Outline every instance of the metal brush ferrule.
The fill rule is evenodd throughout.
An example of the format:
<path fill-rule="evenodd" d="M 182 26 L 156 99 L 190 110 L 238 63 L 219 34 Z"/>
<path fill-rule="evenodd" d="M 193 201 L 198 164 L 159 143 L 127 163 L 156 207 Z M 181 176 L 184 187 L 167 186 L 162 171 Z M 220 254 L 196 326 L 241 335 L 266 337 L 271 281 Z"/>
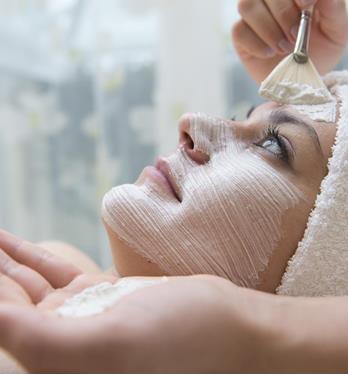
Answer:
<path fill-rule="evenodd" d="M 293 54 L 294 59 L 297 63 L 302 64 L 306 63 L 308 60 L 308 52 L 311 22 L 312 13 L 308 10 L 303 10 L 301 14 L 301 19 L 295 47 Z"/>

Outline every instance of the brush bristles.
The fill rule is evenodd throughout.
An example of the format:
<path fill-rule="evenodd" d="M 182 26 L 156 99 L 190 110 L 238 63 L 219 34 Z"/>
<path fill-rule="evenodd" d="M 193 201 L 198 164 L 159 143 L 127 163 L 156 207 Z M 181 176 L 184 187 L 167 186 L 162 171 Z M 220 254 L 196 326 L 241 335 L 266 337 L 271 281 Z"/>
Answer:
<path fill-rule="evenodd" d="M 262 82 L 259 93 L 264 98 L 287 104 L 317 104 L 326 103 L 332 100 L 332 96 L 323 82 L 318 72 L 310 59 L 304 64 L 299 64 L 294 60 L 293 55 L 289 55 L 278 64 L 266 79 Z"/>

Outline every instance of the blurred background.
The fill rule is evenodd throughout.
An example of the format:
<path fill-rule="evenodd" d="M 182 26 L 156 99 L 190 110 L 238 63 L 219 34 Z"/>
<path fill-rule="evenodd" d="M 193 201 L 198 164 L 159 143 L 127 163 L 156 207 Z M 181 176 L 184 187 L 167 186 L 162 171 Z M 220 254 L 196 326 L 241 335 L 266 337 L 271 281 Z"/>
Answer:
<path fill-rule="evenodd" d="M 238 17 L 237 0 L 90 0 L 0 0 L 0 227 L 32 241 L 56 239 L 68 242 L 85 251 L 103 267 L 112 265 L 105 234 L 100 221 L 100 206 L 103 195 L 114 185 L 134 182 L 144 166 L 152 164 L 158 154 L 164 155 L 174 151 L 177 141 L 177 119 L 186 111 L 200 111 L 219 116 L 243 117 L 251 105 L 258 103 L 257 88 L 242 68 L 232 47 L 230 32 L 231 25 Z"/>

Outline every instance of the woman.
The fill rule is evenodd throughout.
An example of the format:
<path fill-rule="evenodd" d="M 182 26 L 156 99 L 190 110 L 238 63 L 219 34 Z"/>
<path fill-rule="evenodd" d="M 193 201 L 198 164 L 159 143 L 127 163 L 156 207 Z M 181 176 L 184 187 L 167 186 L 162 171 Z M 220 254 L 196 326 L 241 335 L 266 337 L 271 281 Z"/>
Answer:
<path fill-rule="evenodd" d="M 235 284 L 273 293 L 279 284 L 287 263 L 302 238 L 321 183 L 328 171 L 327 166 L 336 133 L 336 123 L 314 121 L 296 110 L 296 106 L 286 106 L 268 102 L 250 111 L 246 120 L 241 122 L 211 118 L 201 114 L 188 114 L 181 119 L 179 125 L 179 144 L 176 152 L 166 158 L 159 158 L 155 167 L 146 167 L 135 184 L 123 185 L 112 189 L 104 198 L 102 214 L 109 237 L 115 265 L 119 276 L 143 276 L 209 274 L 220 276 L 232 280 Z"/>
<path fill-rule="evenodd" d="M 200 114 L 183 116 L 179 124 L 179 146 L 177 152 L 166 158 L 159 158 L 155 167 L 146 167 L 134 185 L 127 185 L 115 188 L 104 197 L 103 216 L 109 236 L 115 264 L 120 276 L 153 275 L 182 275 L 209 273 L 228 278 L 237 284 L 270 292 L 274 292 L 279 283 L 287 263 L 303 235 L 309 214 L 313 206 L 321 183 L 327 172 L 327 164 L 336 131 L 335 123 L 316 122 L 302 116 L 294 109 L 267 102 L 249 113 L 248 119 L 242 122 L 214 119 Z"/>
<path fill-rule="evenodd" d="M 163 167 L 165 158 L 158 160 L 156 168 L 146 168 L 135 185 L 119 187 L 107 194 L 104 201 L 103 216 L 105 220 L 116 265 L 121 275 L 160 275 L 165 273 L 156 263 L 155 253 L 149 251 L 146 256 L 151 259 L 151 264 L 133 244 L 127 246 L 124 241 L 133 241 L 139 237 L 140 230 L 146 230 L 145 234 L 155 243 L 152 236 L 168 235 L 166 223 L 171 220 L 172 225 L 186 223 L 186 227 L 170 227 L 178 239 L 176 246 L 185 240 L 180 232 L 195 234 L 198 238 L 210 229 L 206 244 L 200 240 L 201 249 L 190 241 L 187 248 L 183 247 L 180 259 L 183 265 L 190 264 L 185 251 L 191 250 L 195 256 L 192 265 L 199 253 L 209 256 L 208 251 L 215 246 L 225 246 L 215 230 L 221 228 L 230 232 L 225 238 L 228 244 L 238 239 L 233 248 L 226 246 L 225 252 L 214 254 L 215 260 L 211 273 L 227 270 L 222 276 L 233 279 L 241 285 L 245 280 L 258 289 L 273 292 L 279 284 L 286 265 L 302 236 L 322 180 L 327 173 L 327 164 L 336 132 L 336 123 L 316 122 L 301 114 L 293 107 L 280 106 L 274 103 L 266 103 L 252 111 L 245 122 L 212 119 L 201 115 L 186 115 L 179 124 L 180 140 L 177 153 L 166 159 L 170 168 L 181 168 L 171 175 Z M 26 308 L 34 302 L 42 312 L 50 312 L 62 304 L 64 300 L 89 286 L 106 281 L 115 282 L 118 277 L 102 274 L 82 275 L 79 269 L 51 255 L 45 251 L 4 232 L 0 232 L 0 270 L 2 277 L 2 300 Z M 126 214 L 132 215 L 134 232 L 120 241 L 117 231 L 119 214 L 128 225 Z M 157 212 L 148 212 L 152 204 L 160 212 L 163 206 L 172 217 L 159 215 L 155 227 L 147 226 L 141 227 L 148 219 L 143 217 L 145 211 L 151 220 Z M 181 176 L 181 184 L 168 183 L 169 176 Z M 168 260 L 165 264 L 182 265 L 164 253 Z M 235 214 L 233 223 L 227 212 L 238 210 L 239 217 Z M 258 238 L 257 246 L 252 242 L 247 242 L 247 237 L 253 238 L 252 233 Z M 264 250 L 262 241 L 271 246 L 271 251 Z M 45 325 L 49 325 L 52 315 L 48 314 Z M 202 264 L 204 260 L 197 264 L 197 274 Z M 175 159 L 184 155 L 180 163 Z M 123 229 L 122 235 L 129 234 Z M 45 371 L 53 370 L 46 366 Z M 160 200 L 162 207 L 157 207 Z"/>
<path fill-rule="evenodd" d="M 80 273 L 77 269 L 62 262 L 60 265 L 56 259 L 55 262 L 55 270 L 60 274 L 60 278 L 58 277 L 56 272 L 48 272 L 49 268 L 53 264 L 53 260 L 41 249 L 35 247 L 35 253 L 31 252 L 30 250 L 33 250 L 33 246 L 27 243 L 23 243 L 19 240 L 7 234 L 3 234 L 1 241 L 1 247 L 6 251 L 12 255 L 12 257 L 17 259 L 19 263 L 21 263 L 33 268 L 41 274 L 41 279 L 35 279 L 33 275 L 32 270 L 25 266 L 21 268 L 21 274 L 28 276 L 26 282 L 24 283 L 22 278 L 22 284 L 26 285 L 25 291 L 24 291 L 5 276 L 2 278 L 3 282 L 8 284 L 10 290 L 17 290 L 18 294 L 14 293 L 6 297 L 11 300 L 15 303 L 15 299 L 21 300 L 21 303 L 26 304 L 24 303 L 30 304 L 28 294 L 33 293 L 33 288 L 38 284 L 42 287 L 36 289 L 37 297 L 37 301 L 42 301 L 48 295 L 47 299 L 54 300 L 52 291 L 52 286 L 53 288 L 65 285 L 77 275 Z M 35 369 L 48 369 L 47 363 L 52 363 L 54 369 L 59 368 L 67 369 L 68 368 L 76 368 L 74 367 L 58 366 L 60 365 L 51 360 L 44 362 L 48 357 L 46 355 L 38 360 L 35 359 L 35 356 L 29 354 L 31 353 L 29 349 L 33 347 L 32 345 L 25 345 L 24 337 L 18 341 L 18 335 L 16 342 L 21 342 L 23 345 L 17 350 L 18 346 L 12 347 L 8 344 L 7 348 L 13 352 L 27 364 L 30 368 Z M 292 175 L 292 180 L 288 180 L 293 183 L 294 187 L 301 188 L 306 192 L 309 198 L 313 194 L 312 202 L 314 201 L 315 193 L 315 186 L 317 183 L 317 190 L 320 183 L 321 178 L 323 178 L 318 175 L 321 173 L 323 177 L 326 173 L 318 171 L 322 168 L 318 168 L 318 170 L 315 174 L 312 170 L 313 175 L 311 180 L 302 175 L 301 179 L 294 178 Z M 84 286 L 89 285 L 94 282 L 91 281 L 92 277 L 88 277 L 89 281 L 83 280 L 77 278 L 73 284 L 64 291 L 56 291 L 56 303 L 58 299 L 58 294 L 60 294 L 60 300 L 62 300 L 72 293 L 73 293 L 80 289 Z M 324 136 L 322 136 L 322 131 L 328 131 L 327 129 L 321 128 L 321 124 L 312 124 L 320 140 L 323 153 L 323 159 L 325 159 L 329 153 L 330 146 L 326 147 L 325 142 Z M 133 266 L 143 267 L 145 263 L 142 259 L 137 256 L 133 259 L 132 257 Z M 7 259 L 7 266 L 9 271 L 18 268 L 18 265 L 15 261 Z M 304 214 L 303 217 L 307 216 L 310 209 L 310 203 L 307 205 L 298 205 L 299 211 L 304 210 Z M 274 250 L 271 260 L 269 261 L 269 265 L 268 270 L 272 269 L 272 264 L 277 263 L 272 259 L 281 255 Z M 74 362 L 71 357 L 71 361 L 68 360 L 63 362 L 69 365 L 70 362 L 78 366 L 77 368 L 80 369 L 83 367 L 82 362 L 78 360 Z M 120 269 L 124 267 L 125 271 L 126 272 L 129 265 L 129 260 L 122 255 L 120 259 L 125 259 L 125 267 L 120 262 Z M 343 30 L 343 28 L 339 27 L 337 20 L 342 20 L 343 17 L 331 17 L 335 20 L 330 25 L 338 25 L 336 30 L 340 29 Z M 302 153 L 306 156 L 311 154 L 310 146 L 306 145 L 306 148 L 303 148 Z M 196 364 L 195 360 L 192 360 L 193 356 L 190 356 L 191 351 L 185 349 L 185 352 L 189 353 L 190 359 L 190 364 Z M 333 28 L 325 28 L 321 30 L 327 30 L 332 32 L 332 38 L 329 39 L 333 41 L 333 36 L 337 35 L 333 32 Z M 21 247 L 23 251 L 20 253 L 14 254 L 14 249 L 18 249 L 18 247 Z M 330 17 L 328 17 L 323 20 L 323 23 L 330 24 Z M 331 10 L 331 3 L 330 5 L 328 1 L 328 6 L 327 13 L 329 14 Z M 115 240 L 114 236 L 114 232 L 111 232 L 111 242 Z M 262 43 L 255 39 L 255 42 L 259 48 Z M 276 145 L 274 149 L 274 147 L 270 145 L 266 147 L 273 150 L 278 148 Z M 35 282 L 28 285 L 28 281 L 31 276 L 31 280 L 35 280 Z M 270 28 L 271 23 L 267 22 L 267 28 L 263 28 L 263 30 Z M 296 230 L 299 232 L 303 232 L 304 228 L 300 225 L 301 228 Z M 97 353 L 96 358 L 92 363 L 97 364 L 96 359 L 100 357 Z M 268 70 L 271 64 L 265 61 L 265 65 L 267 65 Z M 307 164 L 307 159 L 302 159 L 303 164 Z M 40 330 L 40 336 L 45 337 L 42 330 Z M 210 363 L 213 363 L 213 357 L 215 356 L 210 356 Z M 66 277 L 64 281 L 59 281 L 62 276 Z M 256 112 L 252 116 L 258 116 L 261 114 Z M 295 230 L 297 227 L 297 222 L 292 221 L 295 226 Z M 250 33 L 247 32 L 243 34 L 250 37 Z M 234 359 L 244 358 L 244 356 L 238 356 Z M 281 25 L 287 25 L 287 22 L 281 22 Z M 278 35 L 280 33 L 274 32 L 272 36 Z M 254 42 L 253 38 L 249 38 L 249 42 Z M 273 5 L 282 3 L 280 1 L 278 2 L 274 2 Z M 23 294 L 22 299 L 18 297 L 21 293 Z M 344 7 L 344 2 L 343 1 L 339 4 Z M 292 17 L 288 17 L 285 21 L 289 21 Z M 284 219 L 290 214 L 286 213 L 284 216 Z M 135 255 L 131 252 L 128 253 L 129 256 Z M 57 335 L 52 332 L 50 337 Z M 243 42 L 242 45 L 245 46 L 249 44 Z M 282 226 L 286 221 L 288 220 L 282 220 Z M 13 321 L 15 321 L 15 315 L 17 314 L 13 314 Z M 241 24 L 241 28 L 246 26 L 245 24 Z M 296 246 L 296 240 L 293 241 L 294 246 Z M 273 15 L 277 13 L 272 9 Z M 338 7 L 332 7 L 334 11 Z M 250 50 L 256 50 L 253 46 Z M 251 63 L 255 62 L 257 65 L 257 61 L 253 60 Z M 115 252 L 115 258 L 117 255 L 117 249 Z M 11 276 L 17 276 L 13 272 Z M 266 18 L 260 16 L 261 20 Z M 148 268 L 147 266 L 145 272 L 148 272 Z M 201 325 L 199 331 L 202 331 L 202 327 Z M 298 140 L 295 141 L 304 141 L 304 139 Z M 30 327 L 27 323 L 23 328 L 27 326 Z M 250 348 L 250 341 L 247 342 Z M 326 56 L 331 56 L 331 54 L 326 54 Z M 150 363 L 147 359 L 145 363 Z M 302 237 L 299 233 L 298 238 Z M 272 272 L 270 272 L 270 277 L 272 276 Z M 90 363 L 89 361 L 85 361 L 85 363 Z M 36 273 L 35 276 L 40 278 Z M 8 343 L 13 342 L 11 339 Z M 323 7 L 325 7 L 324 1 L 323 3 Z M 346 22 L 346 18 L 344 18 L 344 22 Z M 257 28 L 253 28 L 253 30 L 257 30 Z M 323 166 L 327 164 L 323 162 Z M 287 211 L 291 212 L 291 208 Z M 98 278 L 93 280 L 96 282 Z M 202 291 L 202 287 L 198 290 Z M 34 332 L 38 332 L 37 328 Z M 53 346 L 53 352 L 55 347 L 57 346 Z M 152 368 L 150 364 L 148 368 Z M 120 368 L 114 366 L 112 368 Z M 85 368 L 91 369 L 89 366 Z M 216 369 L 220 367 L 212 367 Z M 254 43 L 249 43 L 250 46 Z M 290 222 L 292 217 L 289 217 Z M 103 353 L 103 358 L 106 358 Z M 262 11 L 258 13 L 261 15 Z M 340 51 L 343 49 L 339 47 Z M 98 369 L 103 368 L 99 366 Z M 254 71 L 260 70 L 259 68 Z M 241 344 L 240 340 L 238 345 Z M 243 3 L 247 3 L 245 0 Z M 262 2 L 258 2 L 259 5 Z M 254 19 L 258 19 L 255 16 Z M 333 46 L 336 43 L 332 43 Z M 275 282 L 270 284 L 276 284 Z M 193 297 L 196 294 L 192 294 Z M 144 312 L 143 310 L 142 314 L 143 316 Z M 192 328 L 192 322 L 191 324 L 191 330 Z M 94 333 L 93 337 L 96 337 Z M 221 353 L 220 349 L 218 353 Z M 35 354 L 35 351 L 31 352 Z M 231 368 L 236 368 L 234 367 L 228 367 Z M 45 329 L 47 332 L 47 327 Z M 64 336 L 59 336 L 60 338 Z M 141 363 L 139 361 L 136 363 Z M 320 167 L 320 164 L 317 165 Z M 343 14 L 341 11 L 341 15 Z M 78 284 L 80 284 L 78 288 Z M 81 345 L 81 343 L 77 346 Z M 74 346 L 72 343 L 72 347 Z M 199 352 L 201 353 L 201 349 Z M 172 358 L 176 358 L 175 356 Z M 62 364 L 61 360 L 60 364 Z M 205 341 L 208 342 L 209 340 Z M 216 315 L 216 309 L 215 312 Z"/>

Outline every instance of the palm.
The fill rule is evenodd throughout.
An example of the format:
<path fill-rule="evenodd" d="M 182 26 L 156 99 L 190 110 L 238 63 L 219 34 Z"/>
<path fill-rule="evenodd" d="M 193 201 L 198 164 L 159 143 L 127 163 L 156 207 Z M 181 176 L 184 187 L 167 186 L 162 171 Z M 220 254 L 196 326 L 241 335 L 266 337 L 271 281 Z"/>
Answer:
<path fill-rule="evenodd" d="M 61 259 L 54 256 L 41 247 L 19 239 L 11 234 L 4 231 L 0 231 L 0 301 L 16 305 L 29 306 L 37 306 L 41 311 L 54 310 L 64 302 L 64 300 L 79 292 L 85 288 L 105 281 L 116 282 L 116 276 L 102 274 L 92 275 L 84 274 L 74 266 Z"/>
<path fill-rule="evenodd" d="M 51 292 L 44 297 L 44 299 L 37 304 L 37 307 L 45 311 L 51 311 L 56 309 L 63 304 L 65 300 L 78 293 L 84 289 L 93 285 L 107 281 L 113 283 L 118 279 L 114 276 L 108 275 L 99 274 L 101 275 L 93 275 L 83 274 L 78 276 L 74 279 L 66 286 L 62 288 L 56 289 Z"/>
<path fill-rule="evenodd" d="M 230 358 L 230 352 L 223 351 L 212 360 L 211 354 L 221 345 L 221 340 L 226 330 L 226 312 L 231 310 L 225 303 L 225 297 L 220 309 L 218 302 L 229 282 L 212 276 L 199 276 L 170 278 L 168 282 L 156 286 L 148 287 L 125 296 L 106 312 L 96 316 L 81 318 L 61 318 L 54 311 L 65 299 L 91 285 L 105 281 L 115 282 L 116 277 L 109 275 L 85 275 L 73 266 L 47 254 L 44 249 L 20 240 L 6 232 L 0 231 L 0 264 L 0 345 L 10 353 L 30 372 L 91 372 L 96 373 L 117 372 L 209 372 L 213 369 L 217 372 L 228 372 L 224 366 Z M 202 327 L 212 320 L 213 327 L 205 331 Z"/>

